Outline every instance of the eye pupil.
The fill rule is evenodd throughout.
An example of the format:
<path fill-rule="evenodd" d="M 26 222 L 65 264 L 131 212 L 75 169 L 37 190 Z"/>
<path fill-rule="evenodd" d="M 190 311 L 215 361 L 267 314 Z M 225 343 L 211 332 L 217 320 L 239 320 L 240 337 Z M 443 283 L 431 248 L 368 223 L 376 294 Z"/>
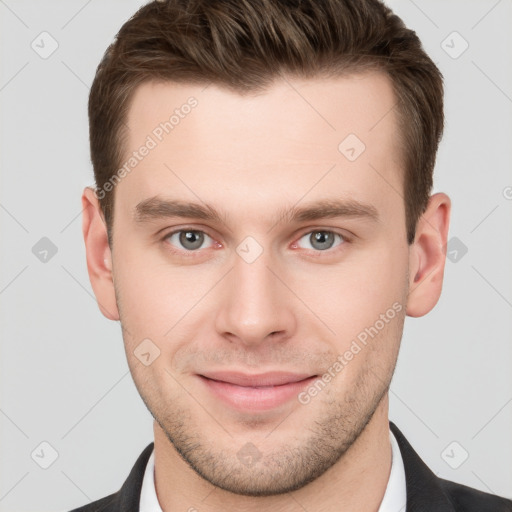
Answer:
<path fill-rule="evenodd" d="M 334 233 L 330 232 L 322 231 L 313 232 L 310 238 L 312 246 L 317 249 L 322 250 L 328 249 L 333 246 L 334 240 Z"/>
<path fill-rule="evenodd" d="M 190 231 L 184 231 L 180 233 L 179 240 L 182 246 L 187 249 L 191 250 L 199 248 L 203 244 L 204 238 L 204 234 L 198 231 L 194 231 L 188 230 Z"/>

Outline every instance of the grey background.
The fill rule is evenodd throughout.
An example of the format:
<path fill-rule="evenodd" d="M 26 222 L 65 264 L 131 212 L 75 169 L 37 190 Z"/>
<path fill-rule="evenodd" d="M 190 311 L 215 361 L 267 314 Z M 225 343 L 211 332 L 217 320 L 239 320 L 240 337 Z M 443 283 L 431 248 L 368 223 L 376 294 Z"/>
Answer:
<path fill-rule="evenodd" d="M 81 191 L 94 181 L 88 153 L 87 97 L 97 64 L 119 28 L 143 3 L 133 0 L 65 0 L 56 1 L 0 0 L 1 45 L 0 258 L 1 399 L 0 404 L 0 511 L 64 511 L 117 491 L 143 448 L 152 440 L 152 419 L 139 396 L 128 371 L 119 324 L 104 319 L 99 311 L 88 279 L 81 228 Z M 452 199 L 449 253 L 454 261 L 447 261 L 443 294 L 436 308 L 427 317 L 406 319 L 403 344 L 391 390 L 390 418 L 398 425 L 430 468 L 439 476 L 512 498 L 512 314 L 512 199 L 511 150 L 512 132 L 511 1 L 395 0 L 387 2 L 419 36 L 445 77 L 447 126 L 436 166 L 435 191 L 445 191 Z M 44 60 L 30 45 L 46 30 L 60 45 L 53 54 Z M 39 467 L 45 457 L 30 456 L 46 440 L 59 455 L 47 470 Z M 58 251 L 44 262 L 35 257 L 42 237 L 48 237 Z M 470 46 L 459 56 L 464 43 L 455 30 Z M 48 463 L 51 449 L 42 445 Z M 45 50 L 51 48 L 49 39 L 45 39 Z"/>

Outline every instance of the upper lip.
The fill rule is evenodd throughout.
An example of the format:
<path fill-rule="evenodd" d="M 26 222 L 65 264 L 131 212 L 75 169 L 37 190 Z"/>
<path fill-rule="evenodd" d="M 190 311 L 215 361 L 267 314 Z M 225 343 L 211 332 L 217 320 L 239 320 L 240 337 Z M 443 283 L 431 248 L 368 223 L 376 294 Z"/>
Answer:
<path fill-rule="evenodd" d="M 246 374 L 239 372 L 217 371 L 219 372 L 212 372 L 202 373 L 199 375 L 210 379 L 225 382 L 241 386 L 249 387 L 266 386 L 273 386 L 296 382 L 315 376 L 307 373 L 278 372 L 278 371 L 256 374 Z"/>

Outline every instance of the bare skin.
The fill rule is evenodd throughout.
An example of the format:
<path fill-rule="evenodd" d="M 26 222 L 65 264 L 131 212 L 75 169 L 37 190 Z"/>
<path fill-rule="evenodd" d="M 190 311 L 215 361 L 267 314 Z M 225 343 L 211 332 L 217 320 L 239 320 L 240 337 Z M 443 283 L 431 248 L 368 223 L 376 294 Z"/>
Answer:
<path fill-rule="evenodd" d="M 391 464 L 388 417 L 388 390 L 398 354 L 405 316 L 422 317 L 434 307 L 441 293 L 451 204 L 447 194 L 435 193 L 418 224 L 414 244 L 407 245 L 401 163 L 394 95 L 389 79 L 378 72 L 334 79 L 278 80 L 265 93 L 243 96 L 219 87 L 150 82 L 137 88 L 128 116 L 127 160 L 171 113 L 193 96 L 198 102 L 115 187 L 113 246 L 108 245 L 105 221 L 92 188 L 83 192 L 83 228 L 90 279 L 102 313 L 109 319 L 121 321 L 127 358 L 135 384 L 154 418 L 156 494 L 163 510 L 235 511 L 378 511 L 387 485 Z M 246 374 L 285 371 L 322 377 L 366 328 L 378 325 L 378 331 L 327 384 L 304 404 L 295 397 L 265 411 L 230 407 L 211 392 L 199 375 L 212 370 L 235 370 Z M 285 218 L 282 211 L 328 201 L 355 201 L 374 207 L 378 217 L 346 215 L 305 220 Z M 220 213 L 219 219 L 157 215 L 136 215 L 136 206 L 151 198 L 210 205 Z M 365 143 L 365 150 L 352 162 L 337 147 L 351 133 Z M 161 351 L 150 365 L 142 364 L 134 352 L 145 338 Z M 250 463 L 239 456 L 249 446 L 257 448 Z M 263 252 L 251 263 L 243 255 L 259 249 Z"/>

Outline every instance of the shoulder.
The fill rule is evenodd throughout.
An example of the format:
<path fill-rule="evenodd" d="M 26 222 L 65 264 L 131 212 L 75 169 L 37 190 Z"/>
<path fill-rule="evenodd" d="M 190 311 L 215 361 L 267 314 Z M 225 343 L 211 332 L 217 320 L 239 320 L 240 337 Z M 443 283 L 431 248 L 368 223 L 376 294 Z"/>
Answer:
<path fill-rule="evenodd" d="M 508 499 L 481 491 L 455 482 L 439 478 L 439 484 L 452 503 L 456 511 L 473 512 L 512 512 L 512 501 Z"/>
<path fill-rule="evenodd" d="M 390 428 L 398 443 L 404 467 L 406 486 L 406 512 L 433 510 L 437 512 L 512 512 L 512 501 L 508 499 L 481 491 L 471 487 L 441 478 L 432 472 L 412 447 L 403 434 L 394 423 L 390 422 Z"/>

